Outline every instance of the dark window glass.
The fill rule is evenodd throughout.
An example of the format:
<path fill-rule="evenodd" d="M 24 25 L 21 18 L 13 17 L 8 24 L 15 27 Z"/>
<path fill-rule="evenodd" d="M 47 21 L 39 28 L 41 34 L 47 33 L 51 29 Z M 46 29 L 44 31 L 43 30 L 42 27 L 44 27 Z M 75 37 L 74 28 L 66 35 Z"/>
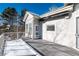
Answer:
<path fill-rule="evenodd" d="M 55 31 L 55 26 L 53 25 L 48 25 L 47 27 L 47 31 Z"/>
<path fill-rule="evenodd" d="M 38 35 L 38 32 L 36 32 L 36 35 Z"/>
<path fill-rule="evenodd" d="M 39 29 L 38 25 L 37 27 L 36 25 L 36 31 L 40 30 Z"/>

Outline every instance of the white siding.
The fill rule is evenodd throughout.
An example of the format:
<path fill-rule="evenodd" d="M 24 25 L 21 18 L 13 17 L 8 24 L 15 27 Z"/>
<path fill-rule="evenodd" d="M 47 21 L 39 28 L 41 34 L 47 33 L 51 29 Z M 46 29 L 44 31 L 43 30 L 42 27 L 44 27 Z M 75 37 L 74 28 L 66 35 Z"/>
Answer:
<path fill-rule="evenodd" d="M 25 37 L 30 37 L 31 38 L 33 37 L 33 20 L 34 20 L 33 15 L 30 14 L 30 13 L 27 13 L 25 17 L 27 16 L 27 14 L 30 15 L 26 18 L 25 25 L 26 26 L 26 24 L 28 24 L 28 29 L 25 27 Z M 29 24 L 31 24 L 32 26 L 31 27 L 32 28 L 32 31 L 31 31 L 32 32 L 31 35 L 29 35 Z M 27 31 L 28 30 L 28 31 Z"/>
<path fill-rule="evenodd" d="M 28 12 L 26 14 L 24 18 L 24 21 L 25 21 L 25 37 L 28 37 L 33 39 L 37 38 L 36 33 L 37 31 L 36 31 L 36 26 L 39 26 L 40 27 L 39 20 L 38 21 L 39 17 Z M 27 26 L 26 26 L 28 24 L 28 28 L 26 28 Z M 39 32 L 40 30 L 38 31 L 39 34 L 41 33 Z M 30 26 L 32 29 L 29 28 Z M 28 17 L 27 17 L 27 14 L 28 14 Z M 31 34 L 29 34 L 30 32 Z M 25 20 L 26 19 L 26 21 Z M 30 30 L 32 30 L 30 31 Z M 27 17 L 27 18 L 26 17 Z M 31 25 L 31 26 L 30 25 Z"/>
<path fill-rule="evenodd" d="M 43 39 L 49 41 L 53 42 L 54 40 L 55 35 L 56 37 L 56 31 L 47 31 L 47 25 L 55 25 L 56 27 L 56 22 L 58 21 L 48 21 L 44 23 L 43 24 L 42 28 L 43 26 Z M 55 28 L 55 30 L 56 30 L 56 29 Z"/>
<path fill-rule="evenodd" d="M 49 41 L 54 42 L 59 44 L 64 45 L 71 47 L 76 48 L 76 35 L 75 37 L 76 33 L 76 17 L 78 17 L 79 15 L 79 10 L 78 10 L 74 12 L 73 11 L 71 18 L 69 19 L 64 18 L 62 19 L 54 20 L 48 21 L 44 23 L 43 24 L 43 39 Z M 56 28 L 55 31 L 47 31 L 46 28 L 47 25 L 53 25 L 54 24 Z"/>

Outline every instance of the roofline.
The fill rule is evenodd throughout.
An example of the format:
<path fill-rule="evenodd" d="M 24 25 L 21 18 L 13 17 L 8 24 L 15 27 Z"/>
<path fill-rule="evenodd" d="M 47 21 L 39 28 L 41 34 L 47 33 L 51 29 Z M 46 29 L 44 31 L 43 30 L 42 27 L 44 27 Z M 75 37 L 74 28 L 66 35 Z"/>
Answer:
<path fill-rule="evenodd" d="M 71 11 L 72 13 L 73 9 L 73 5 L 68 5 L 70 6 L 66 6 L 62 8 L 60 8 L 55 11 L 51 14 L 47 16 L 41 16 L 41 18 L 46 17 L 48 17 L 52 15 L 53 16 L 59 13 L 60 13 L 68 11 L 70 12 Z"/>
<path fill-rule="evenodd" d="M 53 17 L 53 15 L 46 17 L 42 17 L 44 18 L 39 19 L 39 21 L 49 21 L 49 18 L 54 18 L 51 20 L 55 20 L 55 18 L 63 16 L 69 16 L 68 18 L 70 18 L 70 15 L 69 17 L 70 13 L 71 12 L 66 11 L 66 12 L 59 13 L 54 15 Z"/>
<path fill-rule="evenodd" d="M 27 12 L 32 15 L 32 16 L 36 18 L 40 18 L 40 16 L 34 13 L 27 11 L 26 12 L 23 19 L 24 23 L 26 21 L 29 15 L 28 16 Z"/>

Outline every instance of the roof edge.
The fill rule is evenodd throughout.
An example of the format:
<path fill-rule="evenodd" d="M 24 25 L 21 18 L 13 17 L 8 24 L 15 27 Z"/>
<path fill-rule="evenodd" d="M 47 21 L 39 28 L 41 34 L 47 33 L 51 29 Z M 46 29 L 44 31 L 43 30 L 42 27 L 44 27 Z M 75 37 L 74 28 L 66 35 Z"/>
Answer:
<path fill-rule="evenodd" d="M 56 14 L 61 13 L 67 11 L 71 11 L 72 13 L 73 9 L 73 5 L 68 5 L 70 6 L 66 6 L 58 9 L 52 13 L 47 15 L 40 16 L 41 18 L 50 16 Z"/>

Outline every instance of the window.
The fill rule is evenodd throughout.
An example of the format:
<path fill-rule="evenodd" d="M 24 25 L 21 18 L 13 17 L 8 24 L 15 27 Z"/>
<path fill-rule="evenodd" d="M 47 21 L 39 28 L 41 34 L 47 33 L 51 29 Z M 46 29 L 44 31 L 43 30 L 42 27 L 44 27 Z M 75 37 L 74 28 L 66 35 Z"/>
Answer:
<path fill-rule="evenodd" d="M 55 31 L 55 25 L 47 25 L 47 31 Z"/>
<path fill-rule="evenodd" d="M 39 29 L 39 26 L 36 26 L 36 31 L 40 30 Z"/>
<path fill-rule="evenodd" d="M 33 33 L 32 32 L 32 25 L 33 24 L 29 23 L 29 34 Z"/>
<path fill-rule="evenodd" d="M 39 35 L 37 31 L 36 34 L 37 35 Z"/>
<path fill-rule="evenodd" d="M 24 25 L 26 26 L 25 31 L 28 32 L 28 24 Z"/>

